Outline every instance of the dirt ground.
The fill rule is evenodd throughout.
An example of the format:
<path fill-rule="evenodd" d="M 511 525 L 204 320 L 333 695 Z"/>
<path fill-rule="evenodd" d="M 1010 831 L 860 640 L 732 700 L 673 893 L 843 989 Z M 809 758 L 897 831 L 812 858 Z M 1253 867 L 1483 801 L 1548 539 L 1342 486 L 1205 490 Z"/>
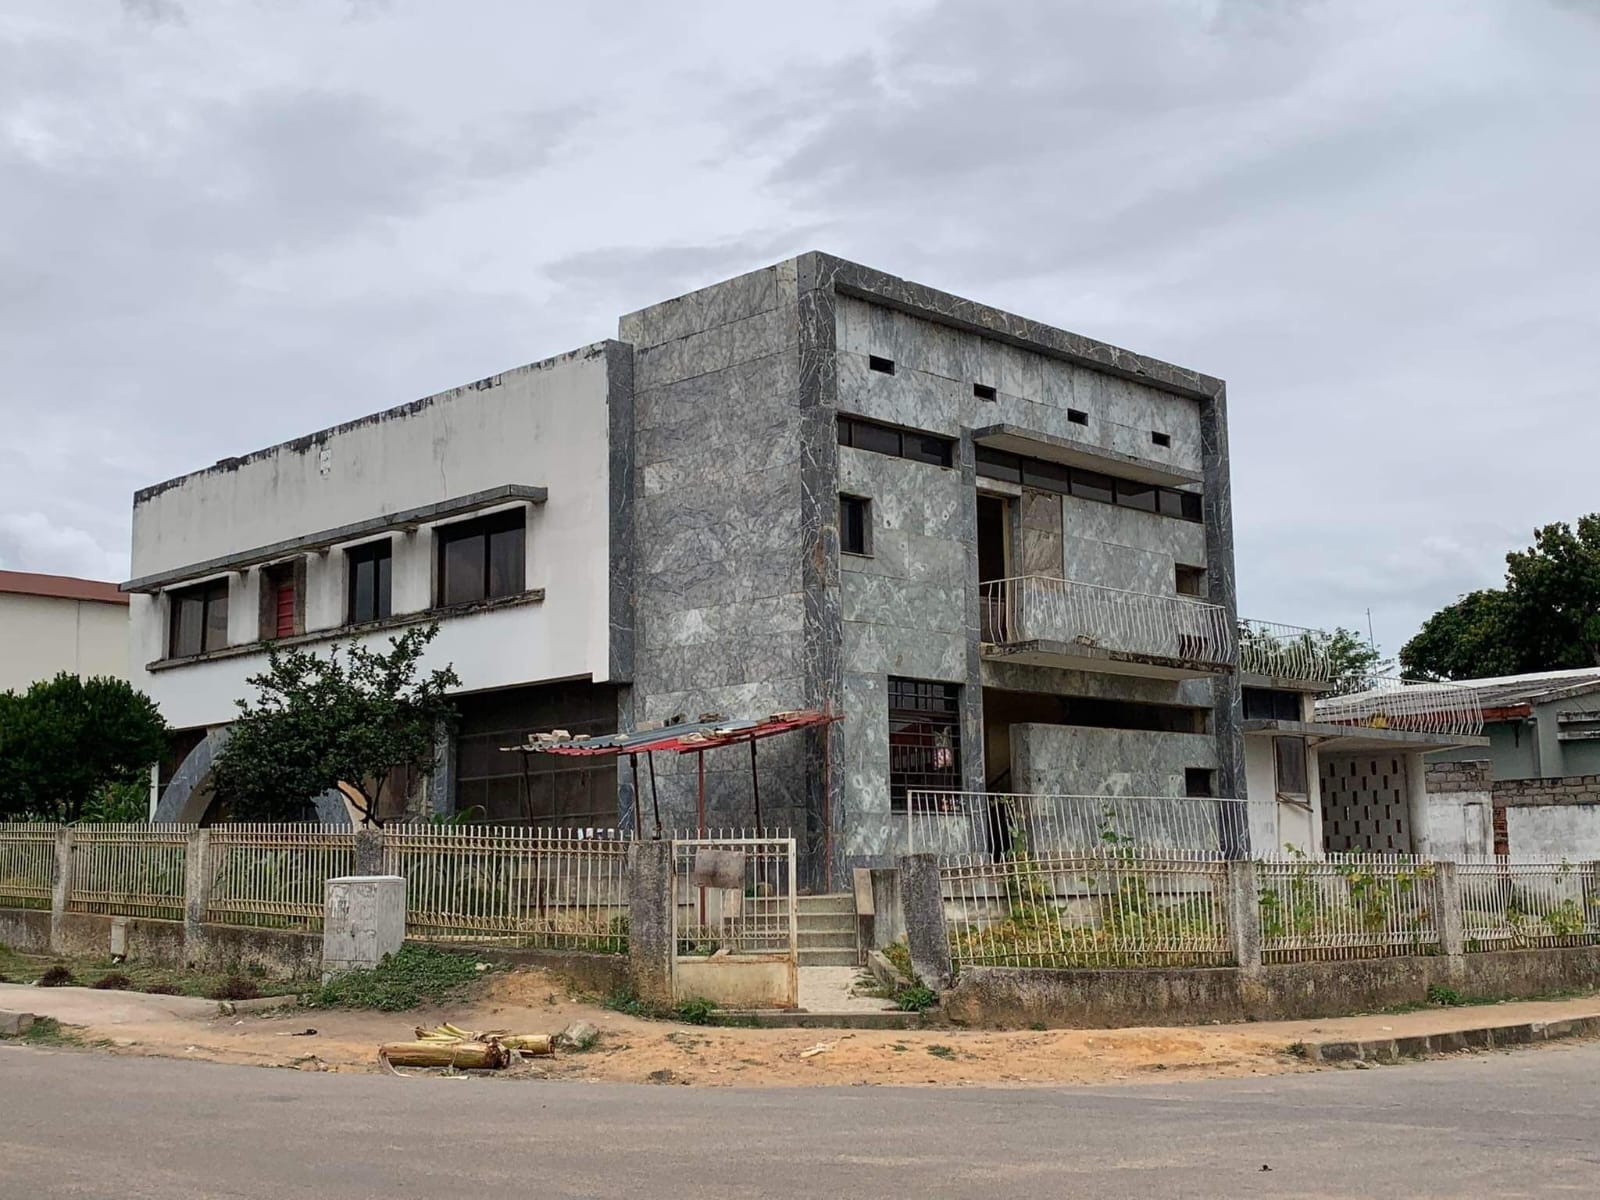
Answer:
<path fill-rule="evenodd" d="M 781 1030 L 689 1026 L 626 1016 L 569 996 L 564 984 L 533 968 L 485 979 L 474 997 L 457 1005 L 394 1014 L 301 1009 L 219 1015 L 214 1004 L 191 998 L 0 985 L 0 1007 L 54 1015 L 86 1042 L 114 1054 L 166 1056 L 317 1071 L 381 1072 L 376 1049 L 381 1042 L 408 1040 L 414 1026 L 448 1022 L 469 1029 L 553 1034 L 579 1018 L 596 1024 L 602 1035 L 590 1051 L 522 1061 L 495 1077 L 619 1081 L 716 1086 L 1085 1084 L 1137 1079 L 1275 1074 L 1316 1069 L 1288 1050 L 1294 1042 L 1406 1035 L 1522 1020 L 1552 1019 L 1600 1009 L 1595 999 L 1424 1011 L 1399 1015 L 1231 1026 L 996 1032 L 936 1028 L 913 1031 Z"/>

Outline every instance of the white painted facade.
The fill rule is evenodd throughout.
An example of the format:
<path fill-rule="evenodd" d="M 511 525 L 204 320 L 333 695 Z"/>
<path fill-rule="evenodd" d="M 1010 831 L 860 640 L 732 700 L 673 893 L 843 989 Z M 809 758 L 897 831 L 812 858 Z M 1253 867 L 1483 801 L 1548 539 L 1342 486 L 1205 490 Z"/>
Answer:
<path fill-rule="evenodd" d="M 25 690 L 36 681 L 52 678 L 63 671 L 82 676 L 110 676 L 124 679 L 128 674 L 129 607 L 123 603 L 0 590 L 0 691 Z"/>
<path fill-rule="evenodd" d="M 512 502 L 472 513 L 479 517 L 518 506 L 527 508 L 524 596 L 465 611 L 439 613 L 440 633 L 427 652 L 425 668 L 452 664 L 467 692 L 582 676 L 606 681 L 610 664 L 608 363 L 601 343 L 197 472 L 140 494 L 133 512 L 132 576 L 138 580 L 324 531 L 513 484 L 548 489 L 545 503 Z M 131 680 L 155 699 L 170 724 L 179 729 L 227 723 L 265 661 L 260 622 L 264 564 L 221 573 L 188 575 L 155 593 L 132 596 Z M 360 536 L 331 548 L 283 557 L 304 559 L 302 644 L 324 646 L 345 632 L 348 577 L 345 549 L 387 535 L 393 544 L 391 618 L 348 638 L 380 646 L 403 627 L 405 614 L 427 621 L 434 602 L 435 528 L 441 521 Z M 228 648 L 195 658 L 167 661 L 171 591 L 221 577 L 229 582 Z"/>
<path fill-rule="evenodd" d="M 1319 762 L 1315 743 L 1307 744 L 1307 786 L 1309 791 L 1303 803 L 1297 799 L 1286 799 L 1279 794 L 1272 734 L 1245 734 L 1246 797 L 1250 800 L 1250 838 L 1253 852 L 1268 856 L 1285 854 L 1290 848 L 1305 853 L 1319 852 L 1322 844 Z"/>

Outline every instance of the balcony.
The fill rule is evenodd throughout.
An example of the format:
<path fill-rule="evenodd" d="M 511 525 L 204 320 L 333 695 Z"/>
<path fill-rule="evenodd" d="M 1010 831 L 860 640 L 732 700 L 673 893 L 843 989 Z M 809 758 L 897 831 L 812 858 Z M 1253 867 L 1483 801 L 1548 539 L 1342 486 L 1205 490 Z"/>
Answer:
<path fill-rule="evenodd" d="M 1263 677 L 1271 682 L 1312 691 L 1332 690 L 1336 682 L 1336 669 L 1329 652 L 1331 636 L 1321 631 L 1269 622 L 1241 619 L 1238 628 L 1238 663 L 1241 674 Z"/>
<path fill-rule="evenodd" d="M 983 651 L 989 659 L 1038 665 L 1170 679 L 1179 679 L 1229 673 L 1234 662 L 1235 632 L 1224 608 L 1186 597 L 1140 593 L 1043 576 L 1025 576 L 979 584 Z"/>
<path fill-rule="evenodd" d="M 1361 680 L 1360 690 L 1320 699 L 1315 704 L 1315 719 L 1318 723 L 1448 737 L 1481 738 L 1484 720 L 1480 696 L 1475 688 L 1455 684 L 1416 681 L 1380 675 Z"/>

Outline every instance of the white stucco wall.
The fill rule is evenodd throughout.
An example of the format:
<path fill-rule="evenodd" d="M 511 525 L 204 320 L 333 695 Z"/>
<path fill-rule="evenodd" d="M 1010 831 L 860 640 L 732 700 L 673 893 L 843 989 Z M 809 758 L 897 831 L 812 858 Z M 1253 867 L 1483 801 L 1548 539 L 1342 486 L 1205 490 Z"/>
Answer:
<path fill-rule="evenodd" d="M 1513 858 L 1566 858 L 1575 862 L 1600 859 L 1600 805 L 1563 805 L 1508 806 L 1506 810 L 1508 845 Z"/>
<path fill-rule="evenodd" d="M 597 344 L 176 480 L 135 503 L 131 573 L 135 578 L 508 484 L 546 487 L 548 502 L 527 507 L 526 587 L 546 589 L 542 602 L 441 618 L 441 633 L 428 650 L 427 667 L 452 663 L 467 691 L 589 675 L 599 681 L 609 677 L 609 493 L 607 371 L 603 346 Z M 265 654 L 238 655 L 147 670 L 166 653 L 168 609 L 166 597 L 138 595 L 132 605 L 132 678 L 156 699 L 170 723 L 179 728 L 228 721 Z M 393 536 L 392 613 L 422 612 L 431 604 L 434 546 L 430 526 Z M 306 558 L 305 628 L 336 631 L 345 616 L 346 563 L 342 547 Z M 259 568 L 230 576 L 229 643 L 253 643 L 259 635 Z M 393 633 L 377 630 L 362 639 L 380 644 Z"/>
<path fill-rule="evenodd" d="M 1490 793 L 1486 791 L 1474 793 L 1463 792 L 1455 793 L 1429 794 L 1427 800 L 1428 825 L 1427 834 L 1428 851 L 1433 857 L 1454 860 L 1490 856 L 1493 852 L 1492 807 Z"/>
<path fill-rule="evenodd" d="M 1307 805 L 1279 801 L 1276 789 L 1276 769 L 1271 734 L 1256 734 L 1244 736 L 1246 797 L 1250 802 L 1251 852 L 1260 855 L 1280 855 L 1288 845 L 1308 854 L 1321 852 L 1321 806 L 1319 768 L 1316 747 L 1310 746 L 1307 752 Z"/>
<path fill-rule="evenodd" d="M 107 675 L 120 678 L 128 676 L 129 608 L 123 604 L 0 592 L 0 691 L 23 690 L 34 682 L 66 671 L 82 676 Z"/>

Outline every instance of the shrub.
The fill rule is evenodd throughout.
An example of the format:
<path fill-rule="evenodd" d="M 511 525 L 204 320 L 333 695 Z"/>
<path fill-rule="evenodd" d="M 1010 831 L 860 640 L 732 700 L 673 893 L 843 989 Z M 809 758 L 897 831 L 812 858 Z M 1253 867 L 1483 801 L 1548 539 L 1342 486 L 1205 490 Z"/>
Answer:
<path fill-rule="evenodd" d="M 480 975 L 474 958 L 416 945 L 405 945 L 373 969 L 348 971 L 336 975 L 307 996 L 307 1002 L 311 1007 L 369 1009 L 384 1011 L 402 1011 L 426 1003 L 440 1003 L 455 997 Z"/>
<path fill-rule="evenodd" d="M 674 1007 L 673 1014 L 679 1021 L 694 1025 L 706 1025 L 710 1023 L 712 1014 L 716 1008 L 715 1002 L 699 997 L 692 997 L 681 1002 Z"/>
<path fill-rule="evenodd" d="M 237 974 L 230 974 L 208 993 L 208 998 L 216 1000 L 246 1000 L 258 998 L 261 992 L 254 982 Z"/>
<path fill-rule="evenodd" d="M 132 979 L 125 974 L 118 972 L 112 972 L 101 977 L 90 984 L 91 988 L 98 990 L 129 990 L 133 984 Z"/>
<path fill-rule="evenodd" d="M 54 987 L 75 986 L 77 981 L 70 970 L 63 964 L 57 963 L 48 968 L 36 983 L 40 987 Z"/>
<path fill-rule="evenodd" d="M 896 1006 L 900 1011 L 921 1013 L 936 1007 L 939 1002 L 938 994 L 925 986 L 917 984 L 899 989 L 893 998 Z"/>

